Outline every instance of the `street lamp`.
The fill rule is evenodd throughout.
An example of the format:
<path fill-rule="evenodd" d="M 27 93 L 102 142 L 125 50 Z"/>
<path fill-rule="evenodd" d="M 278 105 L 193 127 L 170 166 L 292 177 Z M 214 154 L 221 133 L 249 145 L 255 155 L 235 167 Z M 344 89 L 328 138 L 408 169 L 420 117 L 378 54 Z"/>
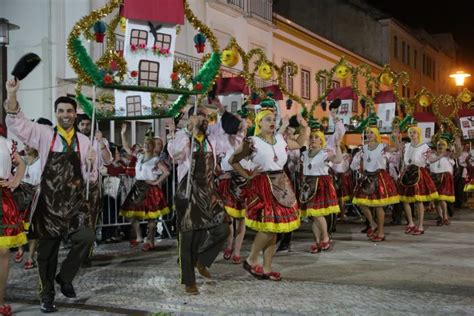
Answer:
<path fill-rule="evenodd" d="M 9 30 L 18 30 L 20 26 L 10 23 L 6 18 L 0 18 L 0 73 L 1 95 L 0 100 L 2 104 L 6 97 L 6 87 L 5 87 L 7 79 L 7 46 L 9 43 Z M 4 128 L 6 133 L 5 118 L 6 113 L 4 111 L 3 106 L 0 106 L 0 118 L 1 122 L 0 123 Z"/>
<path fill-rule="evenodd" d="M 460 87 L 464 86 L 464 82 L 466 78 L 470 77 L 471 75 L 467 73 L 464 73 L 464 71 L 457 71 L 455 74 L 451 74 L 450 77 L 455 79 L 456 86 Z"/>

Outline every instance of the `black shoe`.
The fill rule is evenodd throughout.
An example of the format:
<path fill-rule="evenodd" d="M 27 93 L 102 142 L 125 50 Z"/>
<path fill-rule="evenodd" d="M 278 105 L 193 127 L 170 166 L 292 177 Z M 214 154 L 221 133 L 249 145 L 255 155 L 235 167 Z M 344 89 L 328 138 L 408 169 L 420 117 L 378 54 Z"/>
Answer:
<path fill-rule="evenodd" d="M 40 309 L 42 313 L 52 313 L 57 311 L 58 310 L 56 306 L 51 302 L 42 302 L 40 306 Z"/>
<path fill-rule="evenodd" d="M 368 226 L 362 230 L 361 229 L 361 233 L 367 233 L 368 229 L 369 231 L 370 226 Z"/>
<path fill-rule="evenodd" d="M 58 284 L 60 285 L 60 289 L 63 295 L 68 298 L 76 298 L 76 294 L 74 289 L 72 283 L 69 283 L 63 282 L 59 275 L 57 275 L 55 279 Z"/>
<path fill-rule="evenodd" d="M 276 252 L 285 253 L 290 251 L 289 246 L 287 245 L 281 245 L 277 248 Z"/>
<path fill-rule="evenodd" d="M 392 225 L 402 225 L 401 221 L 395 220 L 393 220 L 389 223 Z"/>
<path fill-rule="evenodd" d="M 92 267 L 92 263 L 90 258 L 86 258 L 86 260 L 85 258 L 81 264 L 81 268 L 88 268 Z"/>

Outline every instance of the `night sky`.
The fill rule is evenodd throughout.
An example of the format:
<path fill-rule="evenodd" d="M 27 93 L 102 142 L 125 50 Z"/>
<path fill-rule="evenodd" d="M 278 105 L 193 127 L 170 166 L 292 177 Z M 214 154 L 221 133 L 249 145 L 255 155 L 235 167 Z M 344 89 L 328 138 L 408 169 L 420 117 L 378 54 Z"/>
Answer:
<path fill-rule="evenodd" d="M 387 13 L 408 26 L 412 28 L 423 28 L 429 33 L 442 33 L 449 32 L 454 36 L 455 40 L 459 47 L 458 56 L 458 67 L 474 75 L 474 10 L 471 9 L 474 3 L 472 0 L 429 1 L 423 0 L 398 0 L 394 1 L 374 0 L 366 0 L 369 4 Z M 469 80 L 474 81 L 474 79 Z"/>

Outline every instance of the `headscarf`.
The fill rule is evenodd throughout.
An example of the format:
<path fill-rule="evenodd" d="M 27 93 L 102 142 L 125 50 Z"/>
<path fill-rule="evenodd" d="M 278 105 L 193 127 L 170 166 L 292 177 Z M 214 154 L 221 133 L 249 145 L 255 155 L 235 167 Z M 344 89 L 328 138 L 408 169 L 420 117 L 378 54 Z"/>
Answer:
<path fill-rule="evenodd" d="M 271 114 L 275 114 L 273 110 L 262 110 L 256 114 L 255 121 L 255 127 L 254 136 L 256 136 L 260 134 L 260 127 L 259 125 L 262 119 L 266 116 Z"/>
<path fill-rule="evenodd" d="M 379 128 L 373 127 L 368 127 L 367 130 L 369 130 L 375 134 L 376 138 L 376 141 L 379 145 L 382 142 L 380 133 L 378 129 Z"/>

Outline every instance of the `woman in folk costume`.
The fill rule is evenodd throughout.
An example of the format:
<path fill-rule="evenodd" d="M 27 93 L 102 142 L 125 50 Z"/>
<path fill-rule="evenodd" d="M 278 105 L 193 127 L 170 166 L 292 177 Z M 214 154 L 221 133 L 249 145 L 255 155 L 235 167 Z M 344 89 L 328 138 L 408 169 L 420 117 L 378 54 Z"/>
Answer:
<path fill-rule="evenodd" d="M 245 179 L 233 170 L 229 162 L 229 159 L 242 142 L 243 139 L 246 135 L 246 128 L 245 119 L 248 115 L 245 103 L 238 112 L 242 119 L 237 118 L 232 114 L 226 111 L 222 115 L 220 123 L 225 134 L 221 135 L 217 139 L 220 161 L 220 165 L 222 173 L 219 177 L 219 184 L 218 191 L 224 203 L 225 209 L 231 220 L 229 224 L 229 235 L 227 239 L 227 244 L 223 255 L 225 260 L 231 259 L 234 264 L 241 264 L 241 248 L 245 234 L 245 202 L 241 194 L 242 187 L 245 183 Z"/>
<path fill-rule="evenodd" d="M 135 182 L 125 201 L 121 207 L 120 215 L 131 219 L 132 228 L 136 235 L 136 239 L 129 240 L 132 247 L 137 247 L 142 238 L 139 223 L 140 220 L 148 220 L 148 232 L 147 241 L 143 246 L 143 251 L 148 251 L 154 248 L 154 244 L 156 229 L 156 219 L 169 213 L 165 195 L 160 188 L 162 184 L 169 175 L 169 171 L 156 155 L 154 146 L 155 142 L 149 134 L 144 139 L 143 153 L 137 154 L 137 161 L 135 167 Z M 123 123 L 121 133 L 123 147 L 127 152 L 132 153 L 131 149 L 125 137 L 127 126 Z"/>
<path fill-rule="evenodd" d="M 455 160 L 461 152 L 460 138 L 456 138 L 456 146 L 454 152 L 450 152 L 448 149 L 452 141 L 452 135 L 447 132 L 443 132 L 440 136 L 437 142 L 437 152 L 432 152 L 429 158 L 431 176 L 436 186 L 438 193 L 438 197 L 436 200 L 436 206 L 439 216 L 437 223 L 438 226 L 448 225 L 450 224 L 449 220 L 447 202 L 454 203 L 455 199 L 453 175 L 453 169 L 455 162 Z"/>
<path fill-rule="evenodd" d="M 353 193 L 352 174 L 350 167 L 351 162 L 352 158 L 348 151 L 347 146 L 341 142 L 340 147 L 341 149 L 342 159 L 340 163 L 330 163 L 331 167 L 334 177 L 334 184 L 338 198 L 339 202 L 340 211 L 340 218 L 343 222 L 345 219 L 345 204 L 350 200 Z"/>
<path fill-rule="evenodd" d="M 428 156 L 431 151 L 428 145 L 422 142 L 421 129 L 416 126 L 416 122 L 413 118 L 409 117 L 403 120 L 401 124 L 402 126 L 411 120 L 408 130 L 408 135 L 410 139 L 409 143 L 405 144 L 403 158 L 403 165 L 399 185 L 400 200 L 403 204 L 408 223 L 405 230 L 405 234 L 419 235 L 424 234 L 424 207 L 423 202 L 428 202 L 438 198 L 436 187 L 426 167 L 428 160 Z M 414 225 L 410 203 L 414 203 L 418 211 L 419 223 L 418 227 Z"/>
<path fill-rule="evenodd" d="M 9 271 L 9 258 L 10 248 L 20 247 L 28 241 L 24 232 L 23 221 L 14 201 L 12 191 L 19 185 L 25 171 L 25 165 L 16 151 L 16 144 L 8 140 L 4 137 L 5 133 L 3 126 L 0 125 L 0 218 L 0 315 L 12 315 L 12 311 L 10 305 L 5 305 L 5 297 L 8 273 Z M 18 165 L 15 176 L 12 176 L 12 171 L 14 164 Z"/>
<path fill-rule="evenodd" d="M 329 162 L 336 163 L 342 163 L 342 153 L 339 145 L 339 141 L 336 141 L 336 151 L 327 150 L 325 136 L 320 130 L 321 124 L 314 120 L 310 120 L 311 131 L 309 141 L 309 149 L 302 154 L 303 172 L 303 177 L 300 196 L 301 210 L 302 216 L 311 217 L 313 222 L 312 227 L 315 242 L 310 248 L 310 253 L 317 253 L 321 251 L 325 251 L 331 249 L 331 244 L 328 232 L 328 226 L 324 216 L 335 214 L 340 212 L 336 190 L 329 172 Z"/>
<path fill-rule="evenodd" d="M 245 139 L 229 160 L 236 172 L 248 179 L 249 183 L 244 193 L 247 204 L 245 219 L 245 225 L 257 232 L 251 248 L 250 254 L 243 263 L 244 269 L 257 278 L 278 281 L 282 279 L 279 273 L 272 270 L 272 261 L 275 250 L 277 233 L 291 232 L 300 226 L 300 219 L 297 200 L 293 191 L 291 182 L 283 169 L 286 163 L 288 150 L 301 148 L 307 139 L 307 123 L 298 113 L 298 120 L 302 127 L 302 131 L 296 141 L 284 138 L 282 134 L 276 133 L 275 102 L 270 99 L 263 102 L 266 106 L 271 104 L 272 108 L 263 108 L 255 117 L 255 135 Z M 248 157 L 256 167 L 251 174 L 240 164 L 241 160 Z M 263 268 L 258 262 L 259 253 L 263 251 Z"/>
<path fill-rule="evenodd" d="M 464 187 L 464 192 L 470 192 L 474 191 L 474 156 L 471 150 L 470 153 L 465 159 L 465 161 L 467 169 L 466 183 Z"/>
<path fill-rule="evenodd" d="M 384 226 L 384 222 L 385 218 L 384 207 L 388 205 L 399 203 L 399 197 L 395 183 L 387 170 L 387 162 L 388 158 L 386 153 L 390 151 L 397 151 L 398 145 L 394 148 L 390 148 L 382 142 L 379 130 L 377 128 L 377 119 L 374 115 L 369 115 L 368 122 L 369 126 L 366 130 L 367 143 L 363 146 L 361 159 L 362 163 L 361 167 L 363 175 L 359 180 L 354 193 L 353 204 L 358 205 L 370 223 L 370 227 L 366 234 L 374 242 L 385 241 Z M 370 208 L 375 208 L 377 219 L 377 225 L 374 220 Z"/>

